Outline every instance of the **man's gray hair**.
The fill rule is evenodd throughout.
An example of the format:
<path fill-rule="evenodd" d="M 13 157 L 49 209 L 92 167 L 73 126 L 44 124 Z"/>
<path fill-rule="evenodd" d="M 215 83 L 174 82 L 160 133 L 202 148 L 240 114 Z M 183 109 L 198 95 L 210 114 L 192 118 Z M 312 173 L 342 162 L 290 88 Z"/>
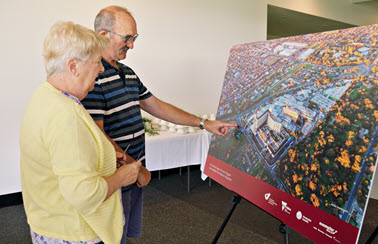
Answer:
<path fill-rule="evenodd" d="M 97 15 L 95 19 L 94 26 L 95 31 L 98 32 L 102 30 L 109 30 L 113 32 L 116 21 L 116 16 L 114 16 L 118 13 L 123 13 L 132 16 L 131 12 L 127 9 L 123 7 L 119 6 L 110 6 L 101 10 Z"/>

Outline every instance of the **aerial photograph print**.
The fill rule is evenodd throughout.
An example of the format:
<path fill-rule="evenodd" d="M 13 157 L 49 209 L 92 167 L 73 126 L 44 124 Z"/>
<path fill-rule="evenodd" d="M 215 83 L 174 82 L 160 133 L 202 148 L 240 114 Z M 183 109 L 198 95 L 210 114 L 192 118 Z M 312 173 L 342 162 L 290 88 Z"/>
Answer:
<path fill-rule="evenodd" d="M 213 136 L 209 151 L 209 155 L 255 178 L 279 189 L 358 228 L 362 225 L 363 217 L 376 166 L 378 150 L 378 24 L 353 28 L 237 45 L 231 49 L 217 113 L 217 119 L 237 124 L 240 128 L 231 132 L 224 138 Z"/>

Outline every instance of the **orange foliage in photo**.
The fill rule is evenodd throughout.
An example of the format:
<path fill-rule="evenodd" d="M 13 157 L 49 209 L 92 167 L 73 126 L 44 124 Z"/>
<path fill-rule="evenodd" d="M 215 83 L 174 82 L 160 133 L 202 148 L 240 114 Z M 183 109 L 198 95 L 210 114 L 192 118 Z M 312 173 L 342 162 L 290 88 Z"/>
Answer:
<path fill-rule="evenodd" d="M 292 162 L 293 163 L 295 159 L 296 151 L 292 149 L 291 148 L 288 152 L 290 162 Z"/>
<path fill-rule="evenodd" d="M 345 167 L 345 168 L 349 168 L 350 166 L 350 158 L 349 154 L 347 150 L 343 150 L 345 151 L 342 151 L 340 156 L 337 159 L 336 157 L 336 161 L 339 161 L 341 165 Z"/>
<path fill-rule="evenodd" d="M 378 110 L 374 110 L 373 115 L 375 118 L 377 123 L 378 121 Z"/>
<path fill-rule="evenodd" d="M 356 155 L 355 158 L 354 163 L 352 167 L 352 170 L 356 172 L 360 172 L 360 167 L 361 157 L 360 155 Z"/>
<path fill-rule="evenodd" d="M 343 182 L 343 190 L 346 191 L 348 190 L 346 182 Z"/>
<path fill-rule="evenodd" d="M 314 192 L 316 189 L 316 184 L 312 181 L 310 181 L 309 186 L 309 188 L 313 190 Z"/>
<path fill-rule="evenodd" d="M 336 123 L 341 125 L 346 124 L 350 125 L 350 120 L 342 116 L 340 112 L 336 112 L 338 113 L 336 114 L 335 119 Z"/>
<path fill-rule="evenodd" d="M 318 197 L 314 194 L 311 194 L 311 195 L 310 199 L 312 203 L 315 207 L 319 207 L 320 205 Z"/>
<path fill-rule="evenodd" d="M 317 166 L 315 164 L 311 164 L 311 171 L 317 171 Z"/>
<path fill-rule="evenodd" d="M 335 140 L 336 139 L 332 136 L 334 135 L 329 135 L 328 138 L 328 142 L 333 143 Z"/>
<path fill-rule="evenodd" d="M 370 102 L 369 98 L 365 98 L 364 100 L 365 106 L 367 109 L 374 109 L 374 105 L 373 107 L 371 100 Z"/>
<path fill-rule="evenodd" d="M 293 182 L 296 183 L 297 183 L 298 176 L 299 175 L 295 174 L 293 176 Z"/>
<path fill-rule="evenodd" d="M 298 196 L 304 195 L 303 194 L 301 190 L 301 188 L 299 184 L 297 184 L 295 188 L 296 194 Z"/>

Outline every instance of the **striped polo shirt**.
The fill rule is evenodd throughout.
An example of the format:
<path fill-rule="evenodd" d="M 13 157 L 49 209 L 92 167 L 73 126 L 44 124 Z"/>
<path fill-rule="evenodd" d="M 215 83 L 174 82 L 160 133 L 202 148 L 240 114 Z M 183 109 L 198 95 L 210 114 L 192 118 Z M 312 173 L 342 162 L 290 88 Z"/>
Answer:
<path fill-rule="evenodd" d="M 146 88 L 132 69 L 125 65 L 117 62 L 119 70 L 114 67 L 103 59 L 102 61 L 105 71 L 98 75 L 94 88 L 82 101 L 82 103 L 94 120 L 103 120 L 105 133 L 111 138 L 124 150 L 128 147 L 127 153 L 135 159 L 139 158 L 145 166 L 145 142 L 144 127 L 141 114 L 139 101 L 146 99 L 152 96 L 148 89 Z"/>

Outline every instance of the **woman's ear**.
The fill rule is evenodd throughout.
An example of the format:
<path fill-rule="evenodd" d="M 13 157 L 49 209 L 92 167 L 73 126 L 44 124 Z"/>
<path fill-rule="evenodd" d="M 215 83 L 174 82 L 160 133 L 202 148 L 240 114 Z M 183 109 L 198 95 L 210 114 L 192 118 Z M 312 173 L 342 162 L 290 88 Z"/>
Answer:
<path fill-rule="evenodd" d="M 80 76 L 78 68 L 79 60 L 75 58 L 69 58 L 66 62 L 66 68 L 70 74 L 71 74 L 76 77 Z"/>

